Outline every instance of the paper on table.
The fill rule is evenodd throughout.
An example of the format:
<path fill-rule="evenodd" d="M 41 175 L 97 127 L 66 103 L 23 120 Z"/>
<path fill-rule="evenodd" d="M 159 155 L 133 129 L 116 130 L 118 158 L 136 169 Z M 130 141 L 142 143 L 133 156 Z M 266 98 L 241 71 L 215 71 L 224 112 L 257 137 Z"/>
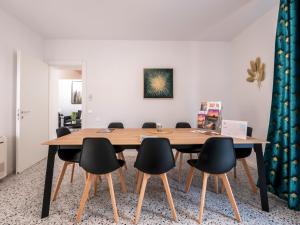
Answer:
<path fill-rule="evenodd" d="M 194 133 L 199 133 L 209 135 L 217 135 L 221 134 L 215 131 L 200 129 L 196 130 L 190 131 Z"/>
<path fill-rule="evenodd" d="M 247 139 L 247 121 L 243 121 L 227 120 L 222 120 L 222 124 L 221 135 L 228 136 L 236 138 L 245 139 Z"/>

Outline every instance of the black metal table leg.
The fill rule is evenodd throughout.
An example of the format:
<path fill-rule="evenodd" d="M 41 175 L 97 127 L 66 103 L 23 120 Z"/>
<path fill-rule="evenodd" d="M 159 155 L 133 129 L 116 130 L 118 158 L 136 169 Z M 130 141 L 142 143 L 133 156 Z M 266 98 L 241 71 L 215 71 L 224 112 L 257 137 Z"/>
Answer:
<path fill-rule="evenodd" d="M 260 190 L 261 206 L 263 211 L 269 212 L 269 205 L 267 192 L 266 175 L 265 171 L 263 155 L 262 148 L 262 144 L 254 144 L 254 150 L 256 154 L 257 167 L 258 171 L 259 182 L 258 182 Z"/>
<path fill-rule="evenodd" d="M 48 152 L 47 165 L 45 179 L 44 192 L 42 208 L 42 213 L 41 218 L 43 218 L 48 217 L 49 213 L 50 204 L 51 198 L 51 194 L 53 175 L 53 171 L 54 167 L 55 157 L 57 150 L 57 146 L 49 146 Z"/>

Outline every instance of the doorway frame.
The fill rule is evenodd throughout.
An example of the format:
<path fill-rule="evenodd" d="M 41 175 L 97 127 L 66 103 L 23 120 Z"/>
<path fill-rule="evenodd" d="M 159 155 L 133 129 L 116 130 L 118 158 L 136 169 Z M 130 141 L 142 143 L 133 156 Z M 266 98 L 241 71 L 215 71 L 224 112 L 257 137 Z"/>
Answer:
<path fill-rule="evenodd" d="M 86 112 L 87 106 L 87 95 L 86 91 L 87 77 L 87 69 L 86 62 L 81 60 L 74 60 L 76 61 L 68 60 L 49 60 L 45 63 L 48 63 L 50 69 L 51 66 L 52 67 L 71 66 L 76 66 L 81 67 L 82 77 L 82 129 L 85 128 L 86 128 L 86 120 L 87 110 Z M 48 117 L 49 128 L 50 130 L 50 110 L 49 112 L 49 119 Z M 50 97 L 50 87 L 49 88 L 49 99 Z M 50 77 L 51 75 L 49 73 L 49 81 L 50 81 Z M 49 129 L 49 137 L 51 133 Z M 49 82 L 49 86 L 50 86 L 50 82 Z M 50 100 L 49 103 L 50 105 Z"/>

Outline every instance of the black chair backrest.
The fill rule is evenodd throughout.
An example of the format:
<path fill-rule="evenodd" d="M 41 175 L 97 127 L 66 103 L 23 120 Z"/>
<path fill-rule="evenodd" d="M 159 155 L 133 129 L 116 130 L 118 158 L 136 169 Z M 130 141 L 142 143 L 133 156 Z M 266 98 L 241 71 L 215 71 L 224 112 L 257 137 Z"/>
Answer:
<path fill-rule="evenodd" d="M 112 128 L 123 129 L 124 127 L 123 123 L 119 122 L 111 122 L 108 126 L 108 128 Z"/>
<path fill-rule="evenodd" d="M 214 137 L 207 139 L 204 145 L 203 145 L 201 153 L 199 155 L 198 161 L 197 163 L 200 168 L 205 172 L 211 173 L 214 174 L 220 174 L 225 173 L 231 170 L 236 164 L 236 159 L 233 142 L 233 139 L 229 137 Z"/>
<path fill-rule="evenodd" d="M 176 128 L 191 128 L 191 125 L 187 122 L 180 122 L 176 123 Z"/>
<path fill-rule="evenodd" d="M 235 148 L 236 158 L 238 159 L 245 158 L 250 156 L 252 151 L 252 148 Z M 252 127 L 247 127 L 247 135 L 248 137 L 252 137 L 252 133 L 253 129 Z"/>
<path fill-rule="evenodd" d="M 156 123 L 152 122 L 145 122 L 142 126 L 142 128 L 156 128 Z"/>
<path fill-rule="evenodd" d="M 106 138 L 84 138 L 83 142 L 81 155 L 79 165 L 85 170 L 90 173 L 97 174 L 102 174 L 109 173 L 119 168 L 120 166 L 116 156 L 115 151 L 112 145 L 108 139 Z"/>
<path fill-rule="evenodd" d="M 81 117 L 82 111 L 80 110 L 79 109 L 76 115 L 76 119 L 80 119 Z"/>
<path fill-rule="evenodd" d="M 252 137 L 252 133 L 253 129 L 252 127 L 247 127 L 247 135 L 248 137 Z"/>
<path fill-rule="evenodd" d="M 150 174 L 160 174 L 165 173 L 175 167 L 175 162 L 171 146 L 169 140 L 166 138 L 145 138 L 142 142 L 140 148 L 138 152 L 137 158 L 134 166 L 141 171 Z"/>
<path fill-rule="evenodd" d="M 56 133 L 58 138 L 69 134 L 71 133 L 69 129 L 65 127 L 61 127 L 57 129 L 56 128 Z"/>

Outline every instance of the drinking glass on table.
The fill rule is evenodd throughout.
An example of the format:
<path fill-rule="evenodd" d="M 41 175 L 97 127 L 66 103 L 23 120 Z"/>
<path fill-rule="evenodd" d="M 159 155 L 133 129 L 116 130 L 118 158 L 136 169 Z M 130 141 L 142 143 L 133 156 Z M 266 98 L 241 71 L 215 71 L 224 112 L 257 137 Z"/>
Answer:
<path fill-rule="evenodd" d="M 157 132 L 161 132 L 162 130 L 162 124 L 158 123 L 156 123 L 156 126 Z"/>

